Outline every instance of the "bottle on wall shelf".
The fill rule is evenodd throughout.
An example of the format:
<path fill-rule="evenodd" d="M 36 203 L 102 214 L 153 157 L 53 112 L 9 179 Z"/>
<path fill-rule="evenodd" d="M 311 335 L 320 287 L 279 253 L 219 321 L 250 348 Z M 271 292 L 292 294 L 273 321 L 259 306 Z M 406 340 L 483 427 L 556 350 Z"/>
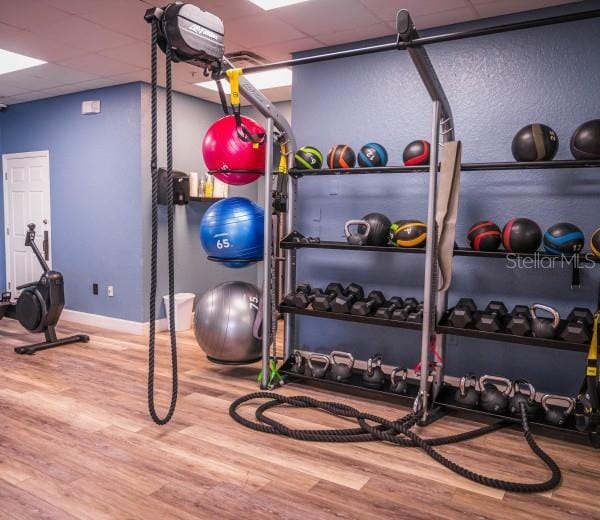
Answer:
<path fill-rule="evenodd" d="M 212 198 L 213 196 L 214 180 L 213 176 L 207 173 L 204 178 L 204 180 L 203 197 L 208 198 Z"/>
<path fill-rule="evenodd" d="M 190 196 L 193 197 L 198 197 L 201 192 L 199 192 L 199 176 L 198 172 L 190 172 L 189 174 L 190 188 Z"/>

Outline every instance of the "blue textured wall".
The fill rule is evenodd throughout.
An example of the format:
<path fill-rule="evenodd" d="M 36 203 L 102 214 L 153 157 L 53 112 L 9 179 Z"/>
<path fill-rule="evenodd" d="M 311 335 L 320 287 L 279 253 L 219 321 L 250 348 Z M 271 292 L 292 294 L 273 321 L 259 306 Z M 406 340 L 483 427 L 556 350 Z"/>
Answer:
<path fill-rule="evenodd" d="M 515 132 L 529 122 L 542 122 L 557 130 L 561 143 L 557 158 L 570 159 L 568 141 L 577 124 L 600 116 L 597 86 L 600 82 L 600 23 L 598 19 L 429 46 L 428 51 L 453 108 L 457 135 L 463 142 L 463 161 L 511 161 L 510 143 Z M 406 53 L 398 51 L 295 67 L 293 91 L 293 119 L 299 145 L 315 145 L 325 152 L 334 143 L 347 143 L 356 149 L 368 141 L 379 141 L 389 150 L 392 164 L 401 164 L 403 147 L 413 139 L 430 138 L 431 103 Z M 501 226 L 511 217 L 524 216 L 535 219 L 543 228 L 564 220 L 577 224 L 588 234 L 600 224 L 597 208 L 600 189 L 599 171 L 561 171 L 463 172 L 457 238 L 460 245 L 466 245 L 466 230 L 474 221 L 491 218 Z M 426 218 L 426 175 L 409 174 L 310 178 L 299 180 L 299 231 L 330 240 L 341 240 L 344 221 L 380 210 L 392 219 Z M 569 290 L 570 269 L 508 271 L 504 260 L 455 258 L 451 303 L 461 296 L 472 296 L 481 308 L 491 299 L 500 298 L 510 305 L 540 301 L 555 305 L 564 314 L 574 305 L 595 306 L 599 269 L 584 272 L 582 289 Z M 449 338 L 447 365 L 449 373 L 457 375 L 470 371 L 528 377 L 542 390 L 575 393 L 581 380 L 584 355 L 508 344 Z M 386 295 L 415 296 L 422 300 L 423 256 L 306 250 L 299 252 L 298 281 L 308 281 L 318 286 L 334 280 L 346 283 L 356 280 L 368 289 L 384 288 Z M 382 351 L 386 363 L 414 366 L 419 357 L 420 333 L 303 318 L 300 322 L 299 344 L 326 352 L 338 346 L 363 358 L 376 351 Z M 600 6 L 597 1 L 460 26 L 452 30 Z"/>
<path fill-rule="evenodd" d="M 53 267 L 64 273 L 67 308 L 80 311 L 138 321 L 143 320 L 141 259 L 142 241 L 140 170 L 140 84 L 130 84 L 68 95 L 27 103 L 12 105 L 7 112 L 0 114 L 2 125 L 2 153 L 14 153 L 49 149 L 50 159 Z M 81 116 L 81 101 L 99 99 L 101 103 L 101 114 L 89 116 Z M 103 287 L 100 295 L 92 296 L 91 286 L 94 281 Z M 115 297 L 107 298 L 106 285 L 115 286 Z M 4 278 L 4 252 L 0 267 Z"/>
<path fill-rule="evenodd" d="M 208 260 L 199 240 L 199 223 L 210 204 L 194 202 L 185 207 L 176 207 L 174 233 L 175 240 L 176 292 L 191 292 L 199 295 L 221 283 L 231 280 L 238 280 L 257 284 L 257 264 L 241 269 L 230 269 Z M 173 118 L 174 168 L 185 172 L 196 171 L 202 175 L 206 170 L 202 157 L 201 144 L 207 129 L 217 119 L 222 117 L 223 113 L 220 105 L 201 100 L 184 94 L 174 93 L 173 100 Z M 144 244 L 144 293 L 148 295 L 149 281 L 150 215 L 151 190 L 150 175 L 150 91 L 149 85 L 142 85 L 142 188 L 143 192 L 142 209 Z M 166 208 L 160 208 L 159 282 L 158 291 L 159 298 L 168 292 L 168 283 L 166 231 Z M 159 100 L 159 123 L 160 127 L 159 140 L 159 165 L 164 166 L 166 162 L 166 156 L 164 126 L 164 93 L 161 89 Z M 243 187 L 230 187 L 230 196 L 243 196 L 257 201 L 257 182 Z M 157 317 L 164 317 L 164 307 L 159 300 Z M 144 320 L 149 319 L 149 311 L 144 300 Z"/>

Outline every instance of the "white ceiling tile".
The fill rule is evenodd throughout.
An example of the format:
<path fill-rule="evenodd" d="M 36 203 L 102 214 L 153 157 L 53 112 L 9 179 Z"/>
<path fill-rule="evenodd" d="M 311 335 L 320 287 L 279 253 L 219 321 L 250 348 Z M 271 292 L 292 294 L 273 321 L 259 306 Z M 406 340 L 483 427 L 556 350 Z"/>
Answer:
<path fill-rule="evenodd" d="M 5 104 L 10 106 L 12 104 L 16 104 L 27 100 L 25 96 L 27 94 L 23 94 L 19 96 L 0 96 L 0 103 Z"/>
<path fill-rule="evenodd" d="M 38 0 L 18 0 L 5 5 L 0 10 L 0 22 L 24 29 L 36 29 L 41 25 L 56 22 L 69 15 L 61 10 L 57 9 Z"/>
<path fill-rule="evenodd" d="M 134 43 L 134 39 L 118 33 L 73 15 L 71 15 L 58 22 L 41 26 L 38 33 L 45 38 L 53 38 L 62 43 L 70 45 L 88 52 L 93 52 Z"/>
<path fill-rule="evenodd" d="M 135 43 L 124 46 L 114 48 L 100 51 L 98 54 L 121 62 L 136 66 L 144 67 L 148 67 L 150 63 L 150 48 L 149 43 L 147 43 L 136 41 Z"/>
<path fill-rule="evenodd" d="M 49 62 L 68 59 L 83 54 L 84 51 L 72 46 L 43 38 L 36 33 L 29 31 L 12 29 L 8 26 L 0 24 L 0 48 L 23 54 Z"/>
<path fill-rule="evenodd" d="M 279 61 L 288 59 L 291 57 L 291 53 L 304 50 L 316 49 L 323 46 L 323 42 L 313 38 L 305 37 L 300 39 L 277 43 L 262 47 L 256 47 L 252 49 L 245 49 L 250 50 L 270 61 Z M 244 49 L 243 45 L 240 50 Z"/>
<path fill-rule="evenodd" d="M 527 0 L 526 2 L 519 0 L 496 0 L 492 2 L 480 3 L 473 2 L 477 11 L 482 18 L 487 18 L 512 13 L 533 10 L 560 4 L 572 3 L 574 0 Z"/>
<path fill-rule="evenodd" d="M 357 0 L 322 0 L 318 1 L 309 1 L 304 3 L 293 5 L 279 11 L 275 15 L 294 27 L 310 36 L 372 25 L 380 21 L 376 16 Z"/>
<path fill-rule="evenodd" d="M 193 0 L 190 2 L 198 6 L 202 9 L 218 16 L 228 21 L 233 19 L 257 15 L 265 12 L 264 10 L 247 0 Z M 275 11 L 280 11 L 280 8 Z"/>
<path fill-rule="evenodd" d="M 27 91 L 32 89 L 27 88 L 23 88 L 21 85 L 12 83 L 3 78 L 4 75 L 0 75 L 0 97 L 14 96 L 22 94 Z"/>
<path fill-rule="evenodd" d="M 94 79 L 98 77 L 98 75 L 87 72 L 77 70 L 55 64 L 47 64 L 34 68 L 30 73 L 33 79 L 38 78 L 51 82 L 56 82 L 56 85 L 66 85 Z"/>
<path fill-rule="evenodd" d="M 94 8 L 97 4 L 101 4 L 104 0 L 42 0 L 44 3 L 62 10 L 72 14 L 77 14 L 85 12 L 90 9 Z"/>
<path fill-rule="evenodd" d="M 411 16 L 429 14 L 464 7 L 469 7 L 469 0 L 360 0 L 369 10 L 382 20 L 395 22 L 397 12 L 401 9 L 407 9 Z"/>
<path fill-rule="evenodd" d="M 35 75 L 35 68 L 31 68 L 13 72 L 2 76 L 0 78 L 6 77 L 12 84 L 20 87 L 23 92 L 52 88 L 64 84 L 63 79 L 47 79 Z M 0 94 L 2 89 L 0 87 Z M 42 71 L 37 74 L 43 73 Z"/>
<path fill-rule="evenodd" d="M 60 65 L 73 69 L 90 73 L 99 76 L 109 76 L 124 73 L 143 68 L 117 61 L 95 53 L 91 53 L 75 58 L 59 62 Z"/>
<path fill-rule="evenodd" d="M 390 29 L 389 25 L 384 22 L 382 22 L 369 26 L 350 29 L 325 34 L 317 35 L 318 39 L 328 45 L 332 45 L 346 43 L 350 41 L 359 41 L 378 37 L 387 36 L 394 33 Z"/>
<path fill-rule="evenodd" d="M 480 18 L 473 7 L 467 7 L 429 14 L 421 15 L 416 15 L 413 17 L 415 25 L 418 29 L 424 29 L 443 26 L 467 21 L 471 21 Z"/>
<path fill-rule="evenodd" d="M 227 23 L 225 30 L 227 36 L 237 42 L 242 42 L 247 46 L 255 47 L 264 46 L 276 42 L 298 39 L 306 35 L 275 18 L 267 13 L 261 14 L 241 19 L 235 19 Z"/>
<path fill-rule="evenodd" d="M 150 26 L 144 19 L 144 13 L 151 6 L 138 0 L 104 0 L 95 2 L 90 8 L 78 14 L 78 16 L 130 38 L 146 41 L 150 42 Z M 169 2 L 165 2 L 161 5 L 164 5 Z"/>

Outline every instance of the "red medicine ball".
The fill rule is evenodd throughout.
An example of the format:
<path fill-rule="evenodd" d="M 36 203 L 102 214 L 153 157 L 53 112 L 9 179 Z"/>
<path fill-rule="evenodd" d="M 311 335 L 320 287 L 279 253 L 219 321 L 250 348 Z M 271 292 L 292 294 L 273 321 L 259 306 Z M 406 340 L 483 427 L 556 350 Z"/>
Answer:
<path fill-rule="evenodd" d="M 408 144 L 403 153 L 403 161 L 405 166 L 412 166 L 428 164 L 430 159 L 430 142 L 423 140 L 417 140 Z"/>
<path fill-rule="evenodd" d="M 542 231 L 537 223 L 527 218 L 516 218 L 510 220 L 504 227 L 502 233 L 502 239 L 504 247 L 507 251 L 515 253 L 535 253 L 538 249 L 542 241 Z"/>
<path fill-rule="evenodd" d="M 215 177 L 229 184 L 236 185 L 247 184 L 257 179 L 265 170 L 264 128 L 251 118 L 241 116 L 241 122 L 250 134 L 256 136 L 262 136 L 262 141 L 258 143 L 253 142 L 250 138 L 245 136 L 241 129 L 237 127 L 234 115 L 229 115 L 221 118 L 211 125 L 204 138 L 202 145 L 203 158 L 208 171 L 215 172 Z M 248 174 L 243 172 L 253 172 Z"/>
<path fill-rule="evenodd" d="M 467 237 L 473 250 L 478 251 L 496 251 L 499 247 L 501 243 L 501 230 L 494 222 L 487 220 L 489 221 L 482 221 L 475 224 L 469 229 Z"/>

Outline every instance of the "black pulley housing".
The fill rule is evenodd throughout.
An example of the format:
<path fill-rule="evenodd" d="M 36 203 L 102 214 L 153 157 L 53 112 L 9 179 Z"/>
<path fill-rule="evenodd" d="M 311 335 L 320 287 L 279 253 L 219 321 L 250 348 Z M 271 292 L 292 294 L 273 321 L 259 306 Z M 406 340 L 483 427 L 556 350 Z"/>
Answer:
<path fill-rule="evenodd" d="M 189 203 L 190 197 L 190 186 L 189 175 L 186 173 L 178 171 L 173 171 L 173 200 L 175 205 L 185 205 Z M 167 189 L 168 185 L 167 180 L 167 170 L 161 167 L 158 172 L 159 176 L 158 197 L 158 201 L 160 205 L 167 205 L 168 201 L 167 196 Z"/>

